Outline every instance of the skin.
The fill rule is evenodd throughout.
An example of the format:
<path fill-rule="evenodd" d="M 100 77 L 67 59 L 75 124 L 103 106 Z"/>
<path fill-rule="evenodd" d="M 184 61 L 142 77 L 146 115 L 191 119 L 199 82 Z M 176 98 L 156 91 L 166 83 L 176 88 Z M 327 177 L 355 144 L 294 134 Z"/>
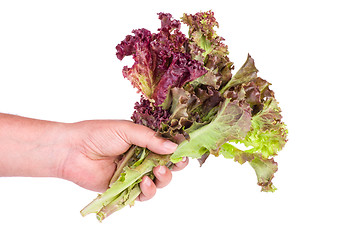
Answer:
<path fill-rule="evenodd" d="M 145 147 L 158 154 L 171 154 L 176 150 L 177 144 L 157 136 L 155 132 L 148 128 L 125 120 L 94 120 L 71 123 L 62 123 L 28 118 L 0 113 L 0 177 L 20 176 L 31 177 L 55 177 L 71 181 L 84 188 L 99 192 L 105 191 L 116 167 L 115 160 L 133 144 L 138 146 Z M 138 200 L 143 201 L 148 200 L 154 196 L 157 188 L 162 188 L 168 185 L 172 178 L 172 172 L 166 166 L 157 166 L 153 171 L 156 179 L 153 181 L 145 175 L 140 183 L 141 193 Z M 188 158 L 173 167 L 172 171 L 182 170 L 188 163 Z"/>

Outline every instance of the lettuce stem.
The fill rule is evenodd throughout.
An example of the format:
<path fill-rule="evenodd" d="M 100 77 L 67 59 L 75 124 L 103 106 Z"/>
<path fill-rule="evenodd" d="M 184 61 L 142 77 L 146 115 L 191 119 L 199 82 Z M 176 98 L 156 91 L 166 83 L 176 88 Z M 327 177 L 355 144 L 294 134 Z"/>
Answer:
<path fill-rule="evenodd" d="M 127 152 L 119 162 L 117 163 L 117 167 L 115 172 L 110 181 L 109 186 L 110 186 L 115 182 L 118 180 L 121 175 L 122 171 L 123 173 L 124 168 L 128 163 L 131 159 L 135 152 L 135 150 L 137 146 L 133 145 Z"/>
<path fill-rule="evenodd" d="M 95 213 L 99 212 L 102 208 L 110 203 L 120 196 L 120 194 L 138 180 L 142 178 L 145 174 L 150 173 L 156 165 L 157 161 L 151 158 L 147 158 L 141 164 L 135 168 L 125 167 L 124 178 L 121 178 L 114 182 L 111 187 L 106 190 L 103 194 L 101 194 L 83 209 L 81 211 L 81 215 L 84 216 L 90 213 Z"/>
<path fill-rule="evenodd" d="M 128 189 L 124 191 L 114 200 L 109 204 L 103 207 L 97 214 L 97 219 L 101 222 L 107 217 L 114 213 L 115 212 L 122 209 L 123 208 L 128 205 L 133 205 L 134 202 L 141 192 L 141 190 L 138 183 L 134 185 L 136 186 L 131 187 Z"/>

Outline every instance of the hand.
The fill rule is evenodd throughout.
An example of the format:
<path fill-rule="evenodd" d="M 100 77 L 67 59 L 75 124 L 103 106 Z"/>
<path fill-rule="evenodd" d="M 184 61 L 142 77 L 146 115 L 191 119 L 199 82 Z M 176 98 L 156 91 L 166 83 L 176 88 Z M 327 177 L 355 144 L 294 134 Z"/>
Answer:
<path fill-rule="evenodd" d="M 152 151 L 158 154 L 170 154 L 174 152 L 177 147 L 177 144 L 156 136 L 154 131 L 144 126 L 135 124 L 129 121 L 107 120 L 93 120 L 74 123 L 69 125 L 69 131 L 70 138 L 68 155 L 60 165 L 59 177 L 72 181 L 80 186 L 90 190 L 102 192 L 106 190 L 110 180 L 115 170 L 115 160 L 123 153 L 127 151 L 132 144 L 147 148 Z M 154 168 L 153 172 L 156 178 L 154 182 L 147 176 L 143 177 L 140 187 L 142 192 L 137 200 L 144 201 L 153 197 L 156 192 L 156 188 L 161 188 L 167 186 L 171 180 L 172 174 L 170 170 L 164 166 L 159 166 Z M 175 171 L 183 169 L 188 163 L 188 159 L 184 159 L 173 167 Z"/>

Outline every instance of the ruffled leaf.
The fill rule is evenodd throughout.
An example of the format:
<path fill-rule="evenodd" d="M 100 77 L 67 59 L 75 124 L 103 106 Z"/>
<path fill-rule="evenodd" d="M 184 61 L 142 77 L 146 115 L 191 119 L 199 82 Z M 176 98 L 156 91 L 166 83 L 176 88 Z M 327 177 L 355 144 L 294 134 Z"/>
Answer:
<path fill-rule="evenodd" d="M 204 76 L 198 79 L 197 82 L 201 84 L 210 85 L 217 89 L 221 86 L 226 84 L 230 80 L 232 76 L 231 70 L 233 69 L 233 63 L 229 59 L 227 55 L 229 54 L 227 45 L 223 44 L 225 39 L 216 34 L 215 27 L 220 27 L 214 16 L 212 10 L 207 12 L 199 12 L 193 15 L 189 14 L 184 14 L 182 21 L 189 26 L 189 36 L 188 47 L 193 58 L 204 62 L 205 67 L 209 72 Z"/>
<path fill-rule="evenodd" d="M 251 129 L 246 138 L 240 141 L 248 147 L 253 147 L 248 151 L 253 153 L 257 152 L 261 153 L 263 157 L 267 158 L 271 156 L 275 156 L 283 148 L 287 141 L 287 134 L 288 132 L 286 126 L 282 121 L 281 111 L 277 104 L 277 101 L 273 98 L 264 103 L 264 107 L 263 110 L 254 116 L 251 121 Z"/>
<path fill-rule="evenodd" d="M 152 33 L 145 29 L 134 30 L 133 35 L 129 35 L 116 47 L 117 53 L 117 57 L 121 60 L 126 56 L 133 56 L 134 63 L 132 67 L 124 66 L 123 71 L 124 77 L 130 80 L 133 86 L 139 90 L 146 98 L 154 101 L 156 105 L 162 104 L 165 99 L 170 88 L 175 87 L 181 87 L 186 83 L 198 78 L 207 72 L 202 63 L 196 60 L 192 59 L 190 54 L 185 51 L 184 44 L 187 38 L 180 30 L 180 21 L 172 19 L 171 14 L 160 13 L 159 17 L 161 21 L 161 27 L 158 33 Z"/>
<path fill-rule="evenodd" d="M 208 124 L 190 133 L 190 140 L 182 142 L 171 156 L 171 161 L 176 162 L 180 161 L 185 156 L 196 158 L 200 158 L 205 154 L 209 152 L 218 157 L 220 147 L 225 143 L 233 139 L 243 139 L 247 134 L 250 128 L 251 113 L 251 109 L 245 102 L 233 101 L 226 99 L 223 103 L 216 115 L 215 119 Z"/>
<path fill-rule="evenodd" d="M 149 101 L 148 100 L 141 97 L 141 101 L 136 103 L 134 108 L 135 110 L 131 118 L 135 123 L 143 125 L 148 127 L 156 131 L 160 128 L 162 123 L 168 122 L 170 116 L 169 112 L 165 110 L 161 107 L 155 106 Z"/>
<path fill-rule="evenodd" d="M 264 157 L 261 153 L 256 153 L 258 152 L 251 153 L 247 151 L 243 151 L 228 143 L 222 145 L 220 152 L 225 158 L 233 158 L 237 163 L 238 161 L 241 165 L 248 161 L 255 171 L 256 175 L 257 175 L 258 185 L 262 187 L 261 191 L 268 192 L 273 192 L 277 189 L 273 186 L 272 180 L 276 171 L 278 170 L 278 166 L 276 162 L 275 162 L 273 158 L 268 158 Z"/>

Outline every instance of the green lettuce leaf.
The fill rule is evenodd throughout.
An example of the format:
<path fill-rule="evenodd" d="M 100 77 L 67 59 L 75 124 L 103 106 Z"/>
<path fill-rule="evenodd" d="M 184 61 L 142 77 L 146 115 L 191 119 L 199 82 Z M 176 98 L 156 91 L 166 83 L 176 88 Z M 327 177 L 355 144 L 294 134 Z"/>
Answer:
<path fill-rule="evenodd" d="M 261 153 L 264 158 L 277 155 L 278 152 L 283 148 L 287 141 L 287 134 L 288 132 L 286 126 L 282 121 L 281 111 L 275 99 L 273 97 L 264 103 L 264 107 L 262 111 L 258 113 L 252 118 L 251 123 L 251 128 L 247 136 L 242 140 L 237 141 L 243 143 L 247 147 L 252 147 L 248 151 L 252 153 L 256 152 Z"/>
<path fill-rule="evenodd" d="M 188 134 L 190 139 L 182 142 L 171 156 L 171 161 L 175 163 L 181 160 L 185 156 L 193 158 L 200 158 L 206 154 L 210 153 L 216 156 L 218 156 L 220 148 L 224 143 L 234 139 L 243 139 L 247 134 L 250 129 L 251 109 L 247 103 L 243 101 L 231 101 L 230 99 L 226 99 L 223 103 L 214 119 L 208 124 Z"/>
<path fill-rule="evenodd" d="M 270 97 L 263 104 L 263 109 L 252 117 L 250 130 L 244 139 L 232 140 L 230 142 L 240 143 L 248 147 L 248 150 L 243 151 L 228 143 L 223 144 L 219 152 L 226 158 L 232 158 L 241 164 L 248 162 L 252 166 L 256 173 L 258 181 L 258 185 L 262 187 L 262 191 L 268 192 L 272 192 L 276 190 L 272 182 L 275 173 L 278 169 L 277 163 L 274 161 L 273 156 L 276 156 L 279 151 L 283 148 L 287 141 L 287 130 L 285 125 L 282 121 L 281 111 L 275 99 Z"/>
<path fill-rule="evenodd" d="M 243 151 L 232 145 L 228 143 L 224 143 L 219 152 L 226 158 L 233 159 L 241 164 L 248 162 L 252 167 L 257 175 L 258 185 L 262 187 L 261 191 L 268 192 L 274 192 L 276 189 L 273 184 L 272 181 L 274 174 L 278 169 L 278 165 L 273 158 L 265 158 L 262 154 L 257 152 L 251 153 L 247 151 Z"/>

